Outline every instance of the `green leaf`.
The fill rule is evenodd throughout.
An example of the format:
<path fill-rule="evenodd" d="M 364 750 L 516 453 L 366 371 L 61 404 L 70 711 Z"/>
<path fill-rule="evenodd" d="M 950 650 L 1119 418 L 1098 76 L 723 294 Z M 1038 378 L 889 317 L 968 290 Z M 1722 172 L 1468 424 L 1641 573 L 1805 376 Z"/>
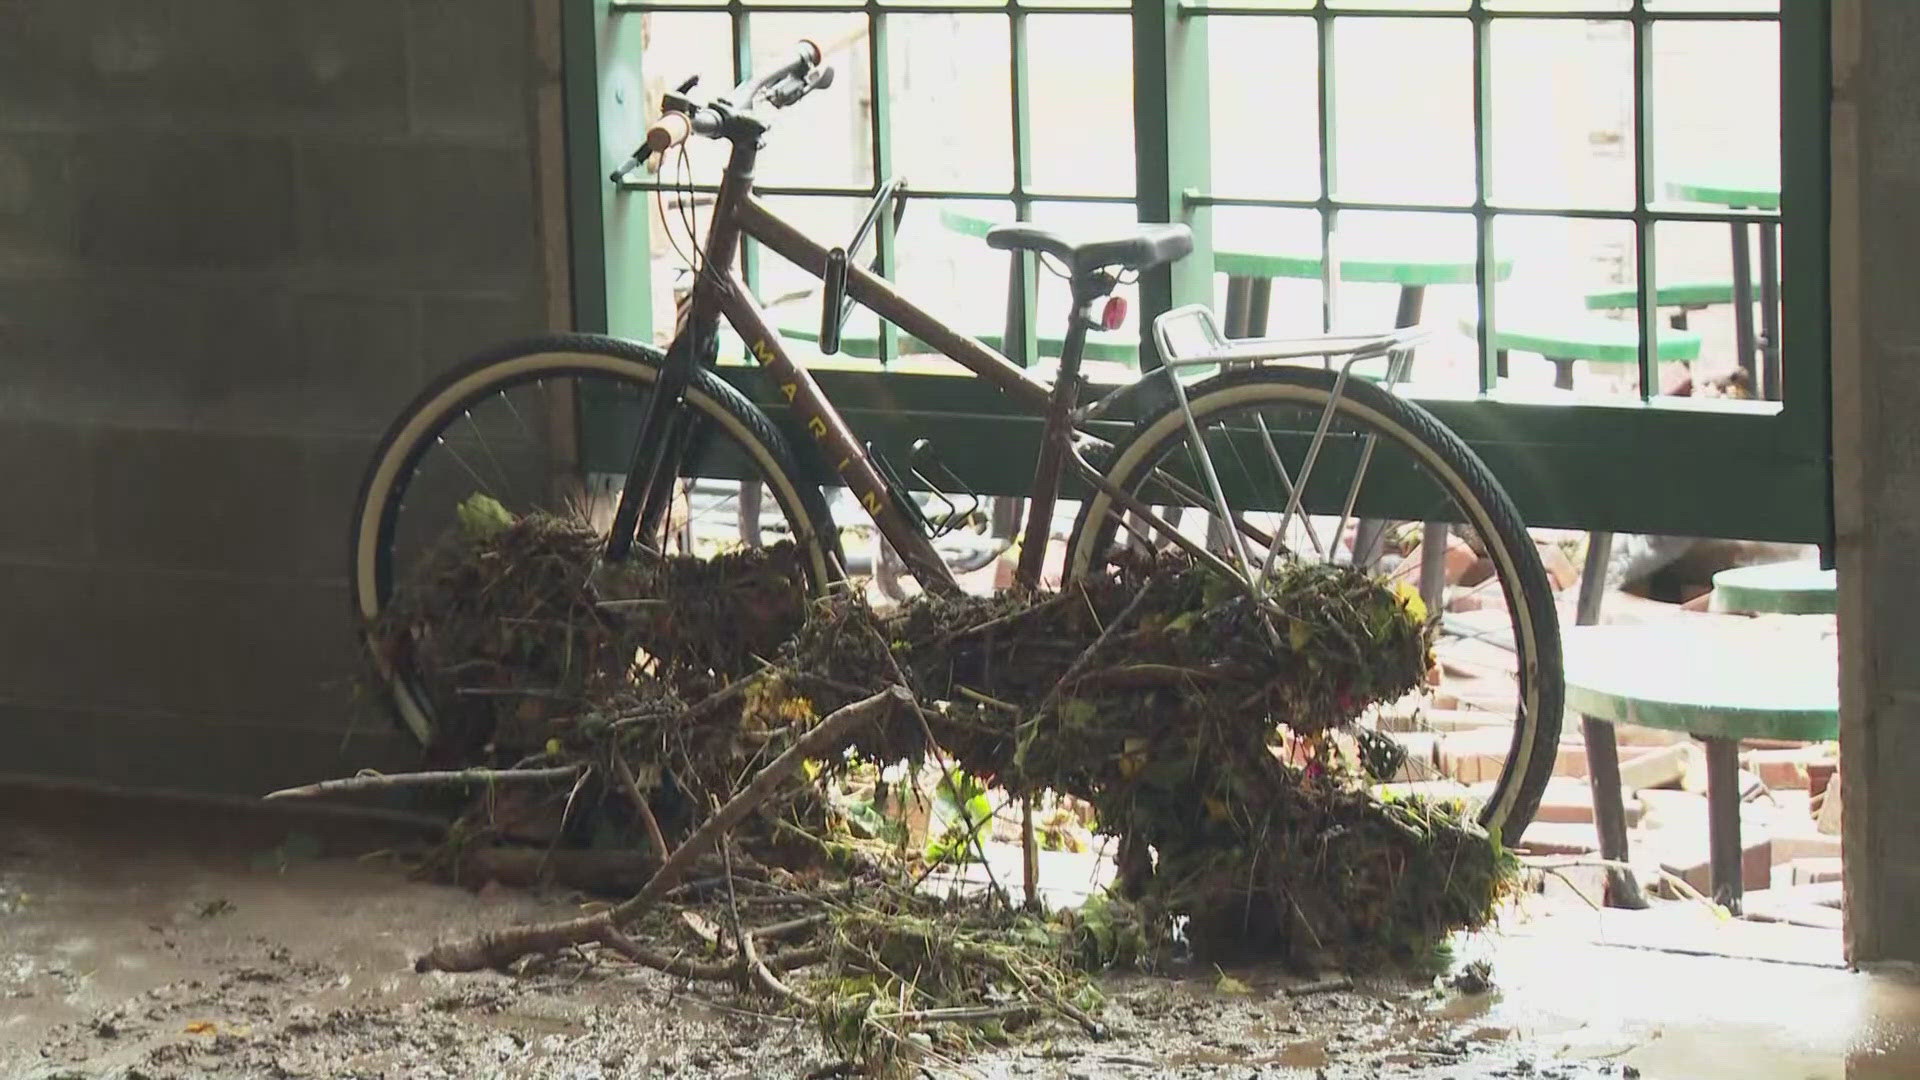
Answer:
<path fill-rule="evenodd" d="M 929 816 L 930 839 L 926 854 L 928 858 L 963 862 L 970 858 L 978 840 L 983 838 L 990 823 L 992 808 L 982 783 L 966 773 L 953 771 L 939 781 Z"/>
<path fill-rule="evenodd" d="M 475 493 L 457 506 L 457 514 L 462 535 L 468 540 L 474 542 L 483 542 L 494 538 L 513 524 L 514 516 L 498 501 L 483 493 Z"/>
<path fill-rule="evenodd" d="M 1250 996 L 1253 992 L 1253 988 L 1245 982 L 1221 972 L 1214 988 L 1218 993 L 1242 996 Z"/>
<path fill-rule="evenodd" d="M 1311 643 L 1313 635 L 1312 628 L 1303 621 L 1296 619 L 1289 622 L 1289 644 L 1292 650 L 1296 652 L 1302 651 Z"/>

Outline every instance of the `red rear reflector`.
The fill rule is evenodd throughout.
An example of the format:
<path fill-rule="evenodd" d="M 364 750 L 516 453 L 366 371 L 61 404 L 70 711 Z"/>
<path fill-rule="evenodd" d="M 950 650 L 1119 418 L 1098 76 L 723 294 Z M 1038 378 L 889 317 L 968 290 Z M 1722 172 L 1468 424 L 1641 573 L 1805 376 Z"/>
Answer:
<path fill-rule="evenodd" d="M 1101 326 L 1106 330 L 1111 331 L 1119 328 L 1125 323 L 1128 307 L 1127 302 L 1123 297 L 1112 296 L 1107 299 L 1101 315 Z"/>

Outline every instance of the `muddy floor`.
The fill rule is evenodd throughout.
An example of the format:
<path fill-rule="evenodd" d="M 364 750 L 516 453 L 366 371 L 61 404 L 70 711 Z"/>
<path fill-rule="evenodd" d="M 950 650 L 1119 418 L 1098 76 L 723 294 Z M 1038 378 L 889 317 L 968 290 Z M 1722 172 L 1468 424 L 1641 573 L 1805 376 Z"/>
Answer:
<path fill-rule="evenodd" d="M 412 882 L 381 849 L 404 837 L 275 813 L 16 793 L 0 798 L 0 1077 L 394 1077 L 602 1077 L 777 1078 L 825 1075 L 835 1063 L 808 1026 L 761 1014 L 762 1001 L 712 984 L 691 985 L 632 965 L 565 958 L 523 975 L 416 975 L 409 961 L 439 935 L 576 912 L 581 897 L 489 888 L 478 892 Z M 1045 1027 L 1020 1043 L 968 1058 L 966 1076 L 1035 1078 L 1210 1077 L 1593 1077 L 1638 1075 L 1614 1047 L 1573 1054 L 1489 1020 L 1490 993 L 1391 979 L 1339 991 L 1295 996 L 1301 978 L 1263 968 L 1231 970 L 1241 990 L 1210 968 L 1163 978 L 1108 979 L 1110 1040 L 1094 1042 L 1070 1026 Z"/>

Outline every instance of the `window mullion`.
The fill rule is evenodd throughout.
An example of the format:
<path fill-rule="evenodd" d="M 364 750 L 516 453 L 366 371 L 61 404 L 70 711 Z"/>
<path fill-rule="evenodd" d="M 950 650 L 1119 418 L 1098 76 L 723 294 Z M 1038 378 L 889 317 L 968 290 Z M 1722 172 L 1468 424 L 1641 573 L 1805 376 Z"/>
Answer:
<path fill-rule="evenodd" d="M 1494 249 L 1493 217 L 1488 208 L 1493 179 L 1492 120 L 1491 20 L 1487 17 L 1483 0 L 1472 0 L 1469 13 L 1472 20 L 1473 110 L 1475 166 L 1476 289 L 1479 311 L 1476 328 L 1477 382 L 1483 395 L 1497 386 L 1498 371 L 1492 337 L 1496 316 L 1497 253 Z"/>
<path fill-rule="evenodd" d="M 1032 217 L 1032 205 L 1027 193 L 1031 178 L 1031 81 L 1028 33 L 1028 14 L 1016 8 L 1009 12 L 1011 136 L 1014 171 L 1013 195 L 1016 220 L 1027 221 Z M 1038 268 L 1036 256 L 1029 251 L 1009 258 L 1009 295 L 1017 305 L 1012 313 L 1020 324 L 1007 329 L 1017 330 L 1020 341 L 1003 340 L 1006 351 L 1027 366 L 1038 358 Z"/>
<path fill-rule="evenodd" d="M 1648 403 L 1659 391 L 1657 356 L 1659 326 L 1657 294 L 1656 228 L 1649 211 L 1657 187 L 1651 134 L 1654 129 L 1653 59 L 1652 20 L 1645 10 L 1645 0 L 1634 0 L 1631 15 L 1633 62 L 1635 195 L 1636 305 L 1635 317 L 1639 328 L 1638 387 L 1641 400 Z"/>
<path fill-rule="evenodd" d="M 868 12 L 871 177 L 876 191 L 893 173 L 889 47 L 888 42 L 889 17 L 875 7 Z M 896 271 L 896 237 L 891 207 L 878 217 L 875 229 L 878 275 L 890 279 Z M 882 318 L 879 322 L 879 361 L 884 366 L 899 354 L 898 327 Z"/>
<path fill-rule="evenodd" d="M 1332 332 L 1337 308 L 1338 275 L 1334 239 L 1337 211 L 1334 205 L 1338 185 L 1337 154 L 1334 22 L 1325 0 L 1317 0 L 1314 13 L 1317 32 L 1319 136 L 1319 154 L 1321 178 L 1320 222 L 1323 331 Z"/>

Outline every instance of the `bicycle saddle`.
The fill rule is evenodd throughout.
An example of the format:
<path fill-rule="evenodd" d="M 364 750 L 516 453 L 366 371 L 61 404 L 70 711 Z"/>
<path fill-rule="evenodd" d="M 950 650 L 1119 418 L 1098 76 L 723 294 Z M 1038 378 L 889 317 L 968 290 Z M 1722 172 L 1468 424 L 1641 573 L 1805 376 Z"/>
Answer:
<path fill-rule="evenodd" d="M 1112 231 L 1102 230 L 1090 236 L 1067 236 L 1058 231 L 1031 224 L 1024 223 L 994 227 L 986 233 L 986 244 L 997 250 L 1028 250 L 1052 255 L 1064 262 L 1075 276 L 1110 267 L 1140 270 L 1174 261 L 1188 254 L 1194 248 L 1191 232 L 1187 225 L 1144 223 Z"/>

